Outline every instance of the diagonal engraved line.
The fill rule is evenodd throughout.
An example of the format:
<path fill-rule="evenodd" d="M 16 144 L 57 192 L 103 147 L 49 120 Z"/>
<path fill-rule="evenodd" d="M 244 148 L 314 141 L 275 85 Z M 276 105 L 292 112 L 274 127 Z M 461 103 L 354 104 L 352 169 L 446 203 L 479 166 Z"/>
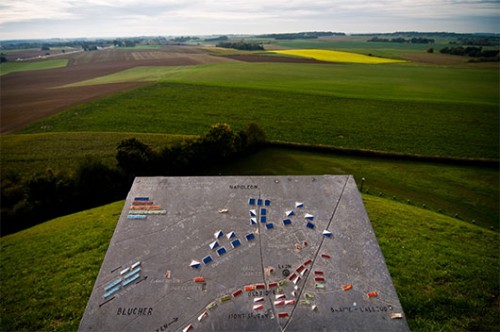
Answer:
<path fill-rule="evenodd" d="M 334 208 L 326 229 L 328 229 L 330 226 L 333 220 L 340 202 L 341 201 L 346 187 L 349 180 L 351 176 L 349 175 L 346 179 L 339 197 Z M 313 267 L 315 263 L 319 253 L 321 250 L 323 243 L 324 239 L 324 235 L 321 239 L 320 245 L 319 245 L 318 249 L 315 254 L 313 260 L 311 264 L 311 267 L 306 278 L 303 280 L 304 284 L 306 283 L 310 275 L 313 275 L 310 273 L 313 269 Z M 291 312 L 290 317 L 285 325 L 282 330 L 282 332 L 286 331 L 287 328 L 291 322 L 292 321 L 294 312 L 298 305 L 299 301 L 296 301 L 296 302 Z M 300 287 L 299 294 L 298 293 L 297 300 L 301 297 L 304 287 Z"/>

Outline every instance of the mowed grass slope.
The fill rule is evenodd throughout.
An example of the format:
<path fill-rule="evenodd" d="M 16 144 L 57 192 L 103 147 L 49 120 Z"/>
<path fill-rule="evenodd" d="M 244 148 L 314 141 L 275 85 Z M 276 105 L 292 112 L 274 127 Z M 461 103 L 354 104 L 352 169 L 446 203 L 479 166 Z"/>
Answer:
<path fill-rule="evenodd" d="M 498 301 L 498 234 L 427 211 L 375 197 L 364 196 L 365 203 L 412 331 L 442 331 L 493 330 L 498 327 L 499 308 Z M 124 202 L 118 202 L 113 204 L 53 220 L 24 231 L 1 238 L 0 259 L 2 294 L 0 298 L 1 317 L 0 330 L 30 331 L 34 330 L 55 331 L 76 330 L 83 313 Z"/>

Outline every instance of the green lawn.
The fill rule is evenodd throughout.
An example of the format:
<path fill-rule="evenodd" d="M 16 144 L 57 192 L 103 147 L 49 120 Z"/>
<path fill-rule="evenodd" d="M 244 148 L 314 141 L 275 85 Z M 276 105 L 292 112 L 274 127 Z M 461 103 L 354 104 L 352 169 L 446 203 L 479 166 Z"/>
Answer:
<path fill-rule="evenodd" d="M 41 70 L 57 68 L 64 67 L 67 65 L 68 61 L 67 59 L 53 59 L 51 60 L 38 61 L 28 62 L 8 62 L 0 64 L 0 76 L 8 74 L 13 72 L 26 71 Z"/>
<path fill-rule="evenodd" d="M 412 331 L 446 331 L 493 330 L 499 327 L 498 279 L 498 234 L 425 210 L 377 197 L 365 196 L 364 200 L 389 269 Z M 5 331 L 65 331 L 77 329 L 124 202 L 118 202 L 109 205 L 56 219 L 12 235 L 1 238 L 0 247 L 0 259 L 2 294 L 0 298 L 0 330 Z"/>

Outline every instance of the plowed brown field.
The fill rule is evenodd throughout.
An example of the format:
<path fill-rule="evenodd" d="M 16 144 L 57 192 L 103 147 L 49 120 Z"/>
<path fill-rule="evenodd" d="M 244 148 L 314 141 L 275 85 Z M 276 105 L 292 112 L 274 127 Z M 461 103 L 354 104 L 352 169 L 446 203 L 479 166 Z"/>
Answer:
<path fill-rule="evenodd" d="M 10 73 L 1 77 L 0 82 L 1 97 L 0 102 L 0 133 L 5 134 L 20 130 L 30 123 L 48 116 L 57 113 L 77 104 L 139 86 L 146 83 L 129 83 L 69 88 L 56 88 L 63 85 L 114 73 L 137 66 L 185 66 L 209 63 L 236 61 L 227 58 L 212 56 L 195 47 L 167 47 L 159 50 L 132 50 L 110 49 L 98 51 L 70 54 L 64 57 L 69 59 L 68 67 L 46 70 Z"/>

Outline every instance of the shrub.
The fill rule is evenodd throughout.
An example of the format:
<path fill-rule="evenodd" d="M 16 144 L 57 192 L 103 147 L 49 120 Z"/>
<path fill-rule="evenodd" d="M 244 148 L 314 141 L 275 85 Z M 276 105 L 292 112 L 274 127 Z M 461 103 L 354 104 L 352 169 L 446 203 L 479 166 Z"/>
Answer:
<path fill-rule="evenodd" d="M 141 175 L 151 175 L 152 171 L 151 167 L 157 156 L 149 146 L 141 142 L 135 138 L 131 138 L 123 141 L 118 145 L 116 158 L 118 163 L 118 167 L 127 174 L 133 177 Z"/>

